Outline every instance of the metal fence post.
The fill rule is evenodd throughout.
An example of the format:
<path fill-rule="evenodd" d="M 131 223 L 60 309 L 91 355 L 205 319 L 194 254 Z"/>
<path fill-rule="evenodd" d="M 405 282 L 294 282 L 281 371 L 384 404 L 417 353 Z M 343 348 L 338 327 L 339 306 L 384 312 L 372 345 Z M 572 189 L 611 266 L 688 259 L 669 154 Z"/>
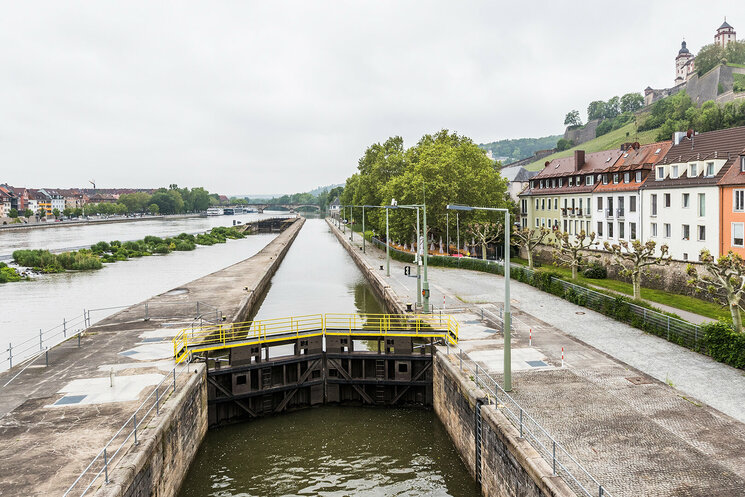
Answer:
<path fill-rule="evenodd" d="M 144 320 L 147 321 L 149 320 L 149 305 L 147 301 L 145 304 L 145 316 Z"/>
<path fill-rule="evenodd" d="M 40 329 L 39 337 L 40 351 L 42 351 L 43 350 L 43 346 L 42 329 Z"/>
<path fill-rule="evenodd" d="M 134 444 L 137 445 L 138 445 L 137 433 L 137 426 L 136 411 L 133 416 L 134 432 Z"/>
<path fill-rule="evenodd" d="M 159 414 L 159 389 L 160 388 L 156 387 L 156 414 Z"/>
<path fill-rule="evenodd" d="M 12 343 L 9 343 L 9 349 L 8 347 L 9 357 L 9 368 L 12 368 Z"/>
<path fill-rule="evenodd" d="M 48 367 L 49 365 L 49 349 L 47 348 L 45 352 L 45 366 Z"/>
<path fill-rule="evenodd" d="M 200 304 L 198 300 L 196 303 L 196 315 L 199 316 L 199 313 L 200 309 L 200 307 L 199 309 Z"/>
<path fill-rule="evenodd" d="M 670 336 L 670 316 L 667 316 L 667 340 L 669 340 Z"/>
<path fill-rule="evenodd" d="M 463 371 L 463 352 L 461 348 L 460 353 L 460 370 Z"/>
<path fill-rule="evenodd" d="M 521 406 L 520 410 L 520 414 L 519 418 L 520 426 L 519 425 L 520 431 L 520 438 L 523 438 L 523 410 Z"/>
<path fill-rule="evenodd" d="M 602 485 L 599 485 L 599 497 L 603 497 L 604 493 L 604 489 L 603 489 Z"/>
<path fill-rule="evenodd" d="M 109 483 L 108 472 L 108 460 L 106 448 L 105 447 L 103 451 L 104 459 L 104 463 L 105 479 L 105 483 L 108 484 Z"/>
<path fill-rule="evenodd" d="M 553 440 L 552 439 L 553 445 L 553 449 L 552 453 L 553 453 L 552 457 L 553 475 L 556 475 L 556 442 Z"/>
<path fill-rule="evenodd" d="M 175 368 L 174 366 L 173 373 L 173 390 L 175 393 L 176 389 L 176 373 Z"/>
<path fill-rule="evenodd" d="M 66 338 L 66 318 L 63 318 L 63 337 Z"/>

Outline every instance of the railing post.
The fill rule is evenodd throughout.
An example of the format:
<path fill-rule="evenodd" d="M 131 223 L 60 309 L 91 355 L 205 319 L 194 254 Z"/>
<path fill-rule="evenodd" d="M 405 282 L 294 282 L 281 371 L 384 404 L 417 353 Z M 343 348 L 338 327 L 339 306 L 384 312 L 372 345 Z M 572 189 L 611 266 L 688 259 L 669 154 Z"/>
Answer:
<path fill-rule="evenodd" d="M 463 371 L 463 351 L 464 350 L 460 349 L 460 356 L 459 354 L 460 360 L 460 370 Z"/>
<path fill-rule="evenodd" d="M 109 483 L 108 472 L 108 460 L 106 448 L 105 447 L 103 451 L 104 459 L 104 463 L 105 479 L 105 483 L 108 484 Z"/>
<path fill-rule="evenodd" d="M 156 385 L 156 414 L 159 414 L 159 389 Z"/>
<path fill-rule="evenodd" d="M 174 366 L 173 373 L 173 390 L 175 393 L 176 389 L 176 371 Z"/>
<path fill-rule="evenodd" d="M 45 366 L 48 367 L 49 365 L 49 349 L 47 348 L 45 352 Z"/>
<path fill-rule="evenodd" d="M 9 343 L 9 349 L 8 347 L 9 357 L 9 368 L 12 368 L 12 343 Z"/>
<path fill-rule="evenodd" d="M 144 320 L 147 321 L 149 320 L 149 305 L 147 301 L 145 304 L 145 316 Z"/>
<path fill-rule="evenodd" d="M 667 316 L 667 340 L 669 340 L 670 336 L 670 316 Z"/>
<path fill-rule="evenodd" d="M 520 425 L 519 427 L 520 431 L 520 438 L 523 438 L 523 410 L 521 406 L 520 411 L 519 421 Z"/>
<path fill-rule="evenodd" d="M 66 338 L 66 318 L 63 318 L 63 337 Z"/>
<path fill-rule="evenodd" d="M 604 493 L 604 489 L 603 489 L 602 485 L 599 485 L 599 497 L 603 497 Z"/>
<path fill-rule="evenodd" d="M 40 329 L 39 337 L 40 351 L 42 351 L 43 350 L 43 346 L 42 329 Z"/>
<path fill-rule="evenodd" d="M 475 373 L 476 377 L 476 385 L 479 386 L 479 366 L 477 362 L 476 364 L 476 369 Z"/>
<path fill-rule="evenodd" d="M 552 443 L 553 447 L 552 453 L 553 453 L 552 457 L 553 475 L 556 475 L 556 442 L 553 440 L 552 439 L 553 445 Z"/>
<path fill-rule="evenodd" d="M 138 445 L 137 433 L 137 426 L 136 411 L 133 416 L 134 432 L 134 444 L 137 445 Z"/>

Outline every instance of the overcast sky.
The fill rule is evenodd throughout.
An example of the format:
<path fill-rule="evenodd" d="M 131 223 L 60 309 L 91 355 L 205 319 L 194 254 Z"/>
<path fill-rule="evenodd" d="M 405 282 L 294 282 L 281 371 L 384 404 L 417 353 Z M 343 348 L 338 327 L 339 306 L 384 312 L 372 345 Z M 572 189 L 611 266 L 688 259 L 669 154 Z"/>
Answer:
<path fill-rule="evenodd" d="M 673 85 L 674 58 L 684 36 L 693 52 L 712 39 L 724 17 L 745 36 L 745 11 L 734 1 L 519 2 L 330 1 L 140 2 L 2 1 L 0 6 L 0 181 L 22 186 L 83 187 L 93 178 L 99 187 L 204 186 L 211 191 L 230 194 L 308 191 L 316 186 L 341 182 L 354 171 L 367 145 L 400 134 L 408 147 L 424 134 L 447 127 L 480 142 L 562 133 L 565 112 L 579 108 L 584 121 L 588 102 L 632 91 Z"/>

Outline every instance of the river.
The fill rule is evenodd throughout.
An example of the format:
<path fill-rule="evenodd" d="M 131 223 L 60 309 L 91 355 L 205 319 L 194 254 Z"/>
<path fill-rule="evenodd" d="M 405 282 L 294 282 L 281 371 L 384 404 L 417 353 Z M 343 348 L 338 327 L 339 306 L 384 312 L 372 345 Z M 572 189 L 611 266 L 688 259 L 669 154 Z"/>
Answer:
<path fill-rule="evenodd" d="M 325 406 L 264 418 L 209 431 L 183 483 L 180 497 L 228 497 L 308 495 L 339 496 L 479 496 L 479 489 L 463 465 L 444 428 L 432 410 Z M 315 313 L 383 313 L 383 307 L 358 269 L 321 219 L 308 219 L 276 274 L 256 315 L 256 319 Z"/>
<path fill-rule="evenodd" d="M 229 240 L 224 244 L 197 247 L 194 251 L 151 256 L 108 264 L 101 270 L 42 275 L 35 275 L 31 281 L 0 284 L 0 351 L 9 343 L 17 344 L 34 337 L 38 338 L 40 329 L 47 330 L 62 323 L 63 317 L 68 320 L 81 315 L 84 309 L 97 309 L 131 305 L 250 257 L 263 248 L 276 235 L 272 234 L 255 234 L 240 240 Z M 187 232 L 205 231 L 215 226 L 229 226 L 236 219 L 242 222 L 284 213 L 276 213 L 186 218 L 174 220 L 142 221 L 96 225 L 87 225 L 0 232 L 0 254 L 9 253 L 18 248 L 46 248 L 59 249 L 93 244 L 101 240 L 127 240 L 140 239 L 148 235 L 164 236 Z M 116 309 L 91 312 L 91 320 L 95 322 L 113 313 Z M 0 361 L 0 368 L 7 368 L 7 362 Z"/>

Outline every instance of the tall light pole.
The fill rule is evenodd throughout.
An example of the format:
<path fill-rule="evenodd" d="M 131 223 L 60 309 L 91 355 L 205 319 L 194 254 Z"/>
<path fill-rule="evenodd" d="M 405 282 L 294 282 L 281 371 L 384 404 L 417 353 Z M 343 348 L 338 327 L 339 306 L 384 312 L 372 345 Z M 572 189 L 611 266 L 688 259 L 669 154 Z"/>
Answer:
<path fill-rule="evenodd" d="M 350 241 L 354 242 L 353 241 L 353 235 L 354 231 L 353 220 L 353 207 L 355 206 L 350 205 Z"/>
<path fill-rule="evenodd" d="M 421 255 L 423 256 L 420 260 L 419 253 L 422 249 L 422 240 L 420 236 L 420 220 L 419 216 L 421 208 L 425 207 L 420 204 L 414 204 L 412 205 L 399 205 L 394 208 L 415 209 L 417 213 L 416 238 L 417 250 L 415 254 L 415 261 L 417 268 L 417 307 L 422 306 L 422 293 L 421 262 L 426 252 Z"/>
<path fill-rule="evenodd" d="M 459 205 L 447 205 L 447 210 L 466 211 L 481 210 L 505 212 L 505 218 L 504 231 L 505 235 L 504 248 L 505 252 L 504 259 L 504 305 L 503 322 L 504 344 L 504 387 L 505 391 L 511 391 L 511 322 L 510 299 L 510 235 L 511 227 L 509 210 L 502 208 L 476 207 Z"/>
<path fill-rule="evenodd" d="M 365 243 L 366 245 L 365 228 L 365 207 L 363 204 L 362 209 L 362 227 L 363 247 L 363 254 L 366 254 L 366 248 Z"/>

